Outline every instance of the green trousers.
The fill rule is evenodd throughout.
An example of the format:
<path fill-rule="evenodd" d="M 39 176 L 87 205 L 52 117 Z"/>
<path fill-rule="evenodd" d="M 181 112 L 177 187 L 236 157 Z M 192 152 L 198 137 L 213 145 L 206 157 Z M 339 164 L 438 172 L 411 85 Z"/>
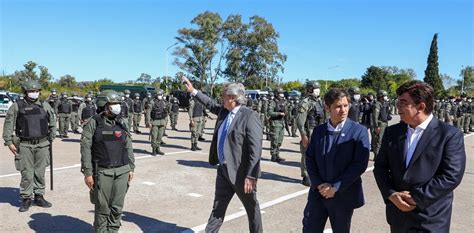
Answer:
<path fill-rule="evenodd" d="M 309 176 L 307 172 L 306 161 L 306 152 L 307 148 L 303 146 L 303 144 L 300 140 L 300 144 L 301 160 L 300 167 L 301 177 L 307 177 L 309 180 Z M 308 139 L 308 145 L 309 147 L 309 142 L 311 142 L 311 135 L 313 131 L 314 127 L 312 127 L 307 131 L 309 132 Z"/>
<path fill-rule="evenodd" d="M 138 131 L 140 122 L 141 120 L 141 113 L 134 113 L 133 116 L 133 129 L 134 131 Z"/>
<path fill-rule="evenodd" d="M 99 167 L 98 178 L 98 209 L 94 209 L 98 215 L 98 222 L 94 222 L 94 232 L 118 232 L 121 225 L 121 218 L 124 201 L 129 186 L 128 181 L 130 169 L 129 165 L 128 165 L 117 168 L 103 169 Z"/>
<path fill-rule="evenodd" d="M 46 167 L 50 164 L 49 151 L 49 145 L 45 145 L 43 144 L 40 146 L 20 143 L 19 150 L 15 158 L 15 166 L 17 170 L 21 173 L 20 192 L 20 197 L 23 199 L 32 198 L 35 194 L 40 195 L 44 195 L 45 191 L 45 171 Z"/>
<path fill-rule="evenodd" d="M 77 131 L 79 126 L 79 117 L 77 112 L 72 112 L 71 115 L 70 121 L 71 125 L 71 129 L 74 131 Z"/>
<path fill-rule="evenodd" d="M 177 122 L 178 121 L 178 117 L 179 113 L 171 113 L 170 117 L 171 125 L 172 128 L 176 128 Z"/>
<path fill-rule="evenodd" d="M 202 126 L 203 120 L 202 122 L 202 117 L 195 117 L 194 119 L 193 117 L 194 125 L 195 126 L 191 127 L 191 142 L 192 144 L 196 144 L 198 141 L 198 139 L 201 135 L 203 124 Z"/>
<path fill-rule="evenodd" d="M 151 112 L 151 108 L 147 108 L 149 109 L 145 109 L 144 113 L 145 125 L 147 127 L 151 126 L 150 125 L 150 121 L 151 117 L 150 118 Z"/>
<path fill-rule="evenodd" d="M 159 149 L 162 139 L 163 135 L 164 137 L 165 125 L 152 125 L 150 132 L 151 142 L 152 149 Z"/>
<path fill-rule="evenodd" d="M 271 139 L 270 137 L 271 143 L 271 154 L 272 158 L 280 156 L 279 155 L 279 150 L 281 145 L 283 141 L 285 127 L 284 126 L 284 121 L 282 120 L 274 120 L 276 121 L 271 121 L 271 133 L 270 131 Z"/>
<path fill-rule="evenodd" d="M 70 116 L 72 115 L 68 114 L 66 115 L 59 115 L 58 122 L 59 120 L 59 126 L 58 130 L 60 135 L 65 136 L 67 136 L 69 128 Z"/>
<path fill-rule="evenodd" d="M 381 146 L 383 136 L 385 129 L 386 128 L 388 124 L 387 122 L 382 122 L 380 128 L 380 133 L 378 134 L 375 133 L 375 128 L 371 128 L 372 139 L 371 144 L 372 150 L 376 156 Z M 375 156 L 374 159 L 375 161 Z"/>

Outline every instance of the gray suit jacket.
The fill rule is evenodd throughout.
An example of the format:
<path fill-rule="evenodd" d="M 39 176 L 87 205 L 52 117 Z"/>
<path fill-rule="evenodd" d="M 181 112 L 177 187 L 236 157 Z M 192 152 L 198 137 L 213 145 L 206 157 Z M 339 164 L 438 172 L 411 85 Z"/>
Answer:
<path fill-rule="evenodd" d="M 257 179 L 260 173 L 260 161 L 262 149 L 262 126 L 257 113 L 245 106 L 241 106 L 233 120 L 228 130 L 227 138 L 224 147 L 224 153 L 227 165 L 228 174 L 232 184 L 243 184 L 245 178 L 249 177 Z M 201 92 L 194 97 L 210 110 L 210 111 L 218 116 L 209 153 L 209 163 L 216 166 L 219 162 L 217 153 L 218 139 L 218 132 L 219 128 L 229 113 L 229 111 Z"/>

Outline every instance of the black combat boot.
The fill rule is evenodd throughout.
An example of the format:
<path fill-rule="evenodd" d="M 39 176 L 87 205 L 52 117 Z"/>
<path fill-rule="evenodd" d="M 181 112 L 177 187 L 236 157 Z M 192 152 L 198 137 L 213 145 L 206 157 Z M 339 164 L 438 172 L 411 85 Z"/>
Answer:
<path fill-rule="evenodd" d="M 161 148 L 156 148 L 156 154 L 160 155 L 164 155 L 164 153 L 159 149 Z"/>
<path fill-rule="evenodd" d="M 302 184 L 305 186 L 306 186 L 310 187 L 311 185 L 309 178 L 306 176 L 304 176 L 302 180 Z"/>
<path fill-rule="evenodd" d="M 32 204 L 32 200 L 29 198 L 25 199 L 23 199 L 21 205 L 19 209 L 19 212 L 24 212 L 28 211 Z"/>
<path fill-rule="evenodd" d="M 192 151 L 196 151 L 197 150 L 194 143 L 192 143 L 191 148 Z"/>
<path fill-rule="evenodd" d="M 34 200 L 34 204 L 37 206 L 44 207 L 44 208 L 48 208 L 52 206 L 52 204 L 44 199 L 43 195 L 41 195 L 35 194 Z"/>
<path fill-rule="evenodd" d="M 198 138 L 198 141 L 206 141 L 206 139 L 201 136 Z"/>
<path fill-rule="evenodd" d="M 203 150 L 197 146 L 197 143 L 194 144 L 196 145 L 194 145 L 196 150 Z"/>
<path fill-rule="evenodd" d="M 163 141 L 161 141 L 160 145 L 165 145 L 167 144 Z"/>
<path fill-rule="evenodd" d="M 156 156 L 156 149 L 154 148 L 152 148 L 152 155 L 155 156 Z"/>

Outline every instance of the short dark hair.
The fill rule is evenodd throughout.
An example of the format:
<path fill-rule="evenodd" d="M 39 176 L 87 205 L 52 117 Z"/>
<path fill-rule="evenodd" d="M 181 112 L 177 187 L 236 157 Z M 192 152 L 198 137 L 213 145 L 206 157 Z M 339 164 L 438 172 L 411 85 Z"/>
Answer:
<path fill-rule="evenodd" d="M 396 91 L 397 95 L 399 96 L 405 93 L 408 93 L 409 95 L 413 100 L 415 104 L 419 104 L 423 101 L 425 103 L 426 107 L 424 111 L 427 114 L 431 114 L 433 110 L 434 102 L 434 90 L 432 86 L 431 86 L 427 83 L 421 81 L 415 80 L 411 81 L 409 81 L 401 85 Z"/>
<path fill-rule="evenodd" d="M 346 90 L 338 88 L 331 88 L 324 96 L 324 101 L 325 105 L 329 106 L 338 100 L 345 97 L 348 101 L 349 103 L 350 101 L 350 100 L 348 92 Z"/>

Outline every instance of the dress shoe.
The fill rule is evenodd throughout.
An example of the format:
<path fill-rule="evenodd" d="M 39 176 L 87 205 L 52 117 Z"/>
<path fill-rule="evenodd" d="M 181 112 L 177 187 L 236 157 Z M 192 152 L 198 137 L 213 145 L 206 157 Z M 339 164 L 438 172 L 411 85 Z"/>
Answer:
<path fill-rule="evenodd" d="M 304 176 L 306 177 L 303 177 L 302 182 L 303 185 L 309 187 L 311 186 L 310 182 L 308 178 L 309 177 Z"/>
<path fill-rule="evenodd" d="M 46 201 L 42 195 L 35 195 L 34 202 L 35 205 L 38 206 L 42 207 L 47 208 L 51 207 L 52 205 L 50 202 Z"/>
<path fill-rule="evenodd" d="M 28 198 L 29 199 L 23 199 L 21 205 L 19 209 L 19 212 L 24 212 L 28 211 L 32 204 L 32 200 Z"/>

